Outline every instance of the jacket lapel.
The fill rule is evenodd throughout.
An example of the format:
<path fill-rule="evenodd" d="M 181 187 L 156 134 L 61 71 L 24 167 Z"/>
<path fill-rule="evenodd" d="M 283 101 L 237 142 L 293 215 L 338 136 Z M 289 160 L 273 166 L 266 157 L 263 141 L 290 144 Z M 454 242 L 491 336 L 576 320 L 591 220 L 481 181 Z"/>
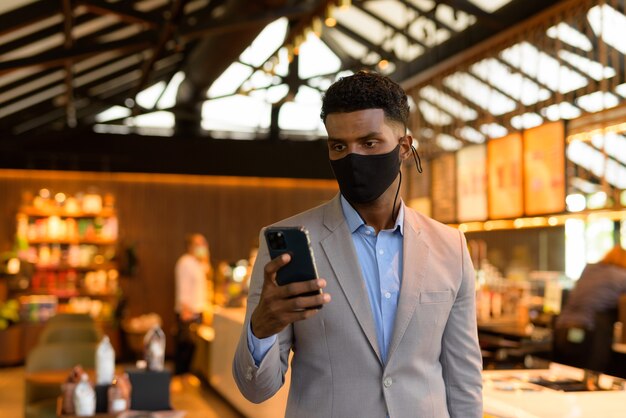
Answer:
<path fill-rule="evenodd" d="M 420 290 L 428 267 L 429 248 L 425 241 L 425 234 L 419 229 L 416 215 L 405 207 L 404 235 L 403 246 L 403 265 L 402 280 L 399 301 L 395 320 L 393 333 L 388 354 L 388 363 L 407 329 L 409 323 L 418 303 Z"/>
<path fill-rule="evenodd" d="M 349 230 L 342 211 L 338 196 L 326 206 L 324 217 L 324 225 L 331 230 L 331 234 L 322 240 L 321 244 L 346 298 L 366 337 L 382 365 L 382 361 L 376 337 L 375 327 L 371 311 L 369 300 L 361 270 Z"/>

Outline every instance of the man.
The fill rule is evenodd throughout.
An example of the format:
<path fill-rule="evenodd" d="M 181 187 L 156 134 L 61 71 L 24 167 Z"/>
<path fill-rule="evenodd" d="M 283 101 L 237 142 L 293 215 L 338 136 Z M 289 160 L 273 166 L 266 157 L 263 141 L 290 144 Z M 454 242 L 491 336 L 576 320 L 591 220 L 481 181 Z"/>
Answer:
<path fill-rule="evenodd" d="M 277 225 L 307 227 L 320 279 L 280 286 L 275 283 L 276 271 L 290 261 L 288 254 L 269 261 L 267 246 L 262 239 L 252 277 L 244 330 L 233 363 L 234 376 L 243 395 L 253 402 L 261 402 L 270 397 L 282 386 L 288 367 L 289 353 L 293 351 L 291 383 L 286 414 L 290 417 L 392 417 L 459 417 L 463 418 L 482 417 L 481 360 L 475 319 L 474 272 L 463 234 L 426 217 L 407 207 L 397 197 L 401 179 L 400 163 L 411 156 L 412 137 L 406 133 L 409 109 L 406 95 L 399 86 L 387 78 L 373 73 L 361 72 L 332 84 L 324 97 L 321 116 L 327 129 L 329 156 L 341 193 L 328 203 L 283 221 Z M 323 294 L 303 297 L 302 293 L 323 288 Z M 303 310 L 320 304 L 323 308 Z"/>
<path fill-rule="evenodd" d="M 177 375 L 188 373 L 195 346 L 190 333 L 190 326 L 195 323 L 200 323 L 202 319 L 202 314 L 207 306 L 207 276 L 210 272 L 208 244 L 204 236 L 200 234 L 191 234 L 186 237 L 186 252 L 177 261 L 175 269 L 175 309 L 177 316 L 177 323 L 175 373 Z"/>

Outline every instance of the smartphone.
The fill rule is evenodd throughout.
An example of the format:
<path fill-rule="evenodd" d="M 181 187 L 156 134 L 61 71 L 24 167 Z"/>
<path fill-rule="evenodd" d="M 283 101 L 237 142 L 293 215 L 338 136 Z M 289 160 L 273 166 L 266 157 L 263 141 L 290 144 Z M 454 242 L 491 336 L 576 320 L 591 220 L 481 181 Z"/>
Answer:
<path fill-rule="evenodd" d="M 295 282 L 312 280 L 318 278 L 318 274 L 308 232 L 306 228 L 299 226 L 294 227 L 269 227 L 265 229 L 264 233 L 271 259 L 278 257 L 284 253 L 288 253 L 291 257 L 291 261 L 286 265 L 279 269 L 276 278 L 277 285 L 284 285 Z M 311 296 L 321 293 L 321 290 L 302 294 L 297 296 Z M 316 306 L 309 309 L 318 309 L 322 306 Z"/>

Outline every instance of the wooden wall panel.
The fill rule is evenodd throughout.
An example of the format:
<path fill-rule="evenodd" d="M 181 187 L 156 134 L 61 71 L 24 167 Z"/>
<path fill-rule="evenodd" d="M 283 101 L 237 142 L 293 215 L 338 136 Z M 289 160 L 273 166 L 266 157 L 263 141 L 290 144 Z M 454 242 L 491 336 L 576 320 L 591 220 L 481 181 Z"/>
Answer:
<path fill-rule="evenodd" d="M 0 252 L 12 249 L 15 232 L 15 217 L 24 191 L 36 192 L 43 187 L 70 194 L 93 189 L 101 193 L 111 192 L 115 196 L 120 225 L 120 242 L 125 245 L 135 244 L 139 263 L 136 276 L 127 281 L 126 295 L 129 301 L 129 313 L 133 315 L 156 311 L 164 318 L 164 330 L 169 333 L 173 324 L 174 264 L 184 250 L 184 235 L 191 232 L 202 232 L 209 241 L 214 266 L 221 260 L 234 261 L 248 257 L 251 246 L 258 241 L 258 234 L 261 227 L 322 203 L 337 194 L 336 182 L 328 180 L 302 180 L 166 175 L 91 173 L 0 170 Z"/>

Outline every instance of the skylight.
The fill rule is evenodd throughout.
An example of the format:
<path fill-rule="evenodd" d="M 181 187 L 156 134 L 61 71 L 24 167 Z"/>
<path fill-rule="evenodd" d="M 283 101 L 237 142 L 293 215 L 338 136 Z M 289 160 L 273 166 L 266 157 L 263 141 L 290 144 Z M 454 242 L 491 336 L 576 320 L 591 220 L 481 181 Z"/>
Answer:
<path fill-rule="evenodd" d="M 267 25 L 255 39 L 249 47 L 239 56 L 242 63 L 248 64 L 254 67 L 259 67 L 282 45 L 286 32 L 288 24 L 288 18 L 281 18 Z"/>
<path fill-rule="evenodd" d="M 300 46 L 299 57 L 299 78 L 305 79 L 320 75 L 335 73 L 341 68 L 341 61 L 315 34 L 309 33 L 304 43 Z"/>
<path fill-rule="evenodd" d="M 484 10 L 488 12 L 493 12 L 499 9 L 510 2 L 512 0 L 468 0 L 472 3 Z"/>
<path fill-rule="evenodd" d="M 590 24 L 596 36 L 601 37 L 606 44 L 610 45 L 624 54 L 626 54 L 626 44 L 623 39 L 626 39 L 626 16 L 608 5 L 595 6 L 590 9 L 587 16 Z"/>
<path fill-rule="evenodd" d="M 233 96 L 205 101 L 202 107 L 202 127 L 207 130 L 228 131 L 241 131 L 254 132 L 260 129 L 265 129 L 269 128 L 271 106 L 270 104 L 254 98 L 240 95 Z"/>
<path fill-rule="evenodd" d="M 464 105 L 457 100 L 431 86 L 426 86 L 420 90 L 420 95 L 429 101 L 458 119 L 466 121 L 476 119 L 478 115 L 476 111 Z"/>
<path fill-rule="evenodd" d="M 596 92 L 588 94 L 584 96 L 578 98 L 576 102 L 578 106 L 589 112 L 596 112 L 604 109 L 608 109 L 614 107 L 619 103 L 619 99 L 612 93 L 596 91 Z"/>
<path fill-rule="evenodd" d="M 439 134 L 436 138 L 436 143 L 443 149 L 447 151 L 455 151 L 461 148 L 463 145 L 462 141 L 459 140 L 450 135 L 446 134 Z"/>
<path fill-rule="evenodd" d="M 488 111 L 493 115 L 500 115 L 512 111 L 516 108 L 516 103 L 510 99 L 493 89 L 488 85 L 480 81 L 466 73 L 458 72 L 449 76 L 444 79 L 444 84 L 451 89 L 459 93 L 470 101 L 475 103 L 479 106 Z"/>
<path fill-rule="evenodd" d="M 547 34 L 550 38 L 557 39 L 572 46 L 579 48 L 585 51 L 592 51 L 592 46 L 591 42 L 586 36 L 571 26 L 564 22 L 560 22 L 559 24 L 548 29 Z"/>
<path fill-rule="evenodd" d="M 236 93 L 237 87 L 247 79 L 251 75 L 253 71 L 250 67 L 234 61 L 229 67 L 211 86 L 208 91 L 208 96 L 209 98 L 222 96 Z"/>
<path fill-rule="evenodd" d="M 561 93 L 566 93 L 585 86 L 588 84 L 586 78 L 577 72 L 567 67 L 560 64 L 557 59 L 539 50 L 533 45 L 525 41 L 508 48 L 501 52 L 502 58 L 514 67 L 519 68 L 527 75 L 545 85 L 553 91 L 558 91 Z"/>

